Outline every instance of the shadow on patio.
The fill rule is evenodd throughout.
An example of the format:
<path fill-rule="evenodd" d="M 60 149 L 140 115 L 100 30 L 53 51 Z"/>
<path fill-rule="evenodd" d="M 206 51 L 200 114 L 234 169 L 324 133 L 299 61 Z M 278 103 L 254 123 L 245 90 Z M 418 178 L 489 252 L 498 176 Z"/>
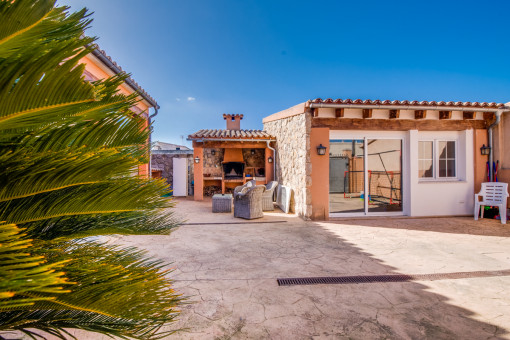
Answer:
<path fill-rule="evenodd" d="M 141 246 L 157 257 L 174 264 L 176 269 L 170 276 L 174 279 L 177 290 L 190 297 L 192 304 L 184 306 L 179 322 L 169 328 L 188 328 L 188 332 L 179 332 L 176 337 L 180 339 L 290 339 L 331 338 L 376 339 L 472 339 L 509 337 L 510 300 L 505 293 L 510 282 L 510 277 L 487 277 L 451 280 L 291 286 L 278 287 L 276 278 L 298 277 L 447 273 L 463 271 L 510 269 L 510 262 L 497 255 L 492 256 L 472 249 L 492 249 L 509 257 L 508 243 L 494 244 L 494 237 L 450 234 L 380 227 L 371 223 L 314 223 L 281 214 L 269 214 L 258 222 L 285 221 L 285 223 L 245 223 L 227 214 L 211 214 L 210 203 L 178 200 L 177 211 L 188 216 L 188 221 L 196 224 L 183 226 L 169 236 L 135 236 L 121 238 L 120 243 Z"/>

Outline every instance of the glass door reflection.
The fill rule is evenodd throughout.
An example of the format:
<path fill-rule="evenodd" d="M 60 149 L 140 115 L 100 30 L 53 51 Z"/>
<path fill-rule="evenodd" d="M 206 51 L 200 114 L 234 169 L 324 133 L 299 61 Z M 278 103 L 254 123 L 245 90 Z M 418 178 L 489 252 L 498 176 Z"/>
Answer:
<path fill-rule="evenodd" d="M 344 140 L 330 140 L 330 172 L 330 183 L 329 204 L 331 213 L 365 213 L 364 200 L 364 140 L 359 140 L 348 139 Z"/>
<path fill-rule="evenodd" d="M 368 212 L 397 212 L 402 211 L 402 140 L 398 139 L 367 139 L 367 161 L 368 183 Z"/>

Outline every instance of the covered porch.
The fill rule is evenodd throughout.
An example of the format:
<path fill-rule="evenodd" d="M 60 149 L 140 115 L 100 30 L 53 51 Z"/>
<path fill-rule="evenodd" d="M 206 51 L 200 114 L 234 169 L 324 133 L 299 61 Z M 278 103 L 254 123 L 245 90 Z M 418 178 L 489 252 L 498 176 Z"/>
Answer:
<path fill-rule="evenodd" d="M 260 130 L 241 130 L 238 122 L 242 119 L 242 115 L 223 115 L 227 122 L 227 129 L 223 130 L 215 129 L 203 129 L 187 137 L 193 142 L 194 157 L 194 199 L 200 201 L 206 196 L 211 196 L 218 193 L 231 193 L 236 186 L 242 185 L 251 180 L 255 180 L 259 184 L 266 184 L 274 180 L 274 143 L 276 139 L 265 132 Z"/>

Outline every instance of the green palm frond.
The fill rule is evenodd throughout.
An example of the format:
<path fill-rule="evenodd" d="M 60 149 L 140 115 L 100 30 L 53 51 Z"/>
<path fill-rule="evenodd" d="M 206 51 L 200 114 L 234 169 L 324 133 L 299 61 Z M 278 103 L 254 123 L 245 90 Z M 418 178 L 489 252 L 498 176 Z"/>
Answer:
<path fill-rule="evenodd" d="M 112 214 L 80 215 L 62 217 L 24 224 L 23 226 L 33 234 L 38 233 L 41 239 L 49 240 L 54 239 L 67 239 L 101 235 L 121 234 L 128 235 L 168 234 L 177 226 L 182 224 L 182 220 L 174 216 L 172 209 L 165 209 L 162 211 L 156 211 L 151 213 L 146 211 L 137 211 Z"/>
<path fill-rule="evenodd" d="M 53 300 L 55 294 L 61 294 L 69 291 L 67 286 L 71 283 L 63 276 L 64 273 L 55 271 L 63 266 L 68 260 L 53 261 L 53 264 L 47 264 L 44 254 L 34 255 L 33 253 L 35 249 L 32 244 L 32 240 L 26 238 L 21 229 L 13 224 L 0 224 L 0 312 L 34 305 L 36 302 Z"/>
<path fill-rule="evenodd" d="M 175 307 L 182 299 L 179 294 L 172 291 L 171 282 L 167 277 L 169 271 L 161 261 L 148 258 L 144 252 L 131 247 L 121 248 L 93 242 L 54 242 L 44 242 L 44 254 L 54 261 L 63 261 L 68 258 L 74 259 L 66 268 L 66 275 L 78 284 L 72 286 L 72 294 L 59 295 L 54 301 L 41 301 L 36 304 L 37 313 L 30 309 L 20 309 L 0 316 L 0 323 L 3 318 L 8 318 L 12 325 L 10 330 L 22 330 L 34 327 L 35 314 L 45 327 L 55 330 L 64 327 L 70 327 L 121 336 L 129 336 L 137 338 L 156 338 L 164 334 L 157 332 L 165 323 L 175 318 L 178 312 Z M 157 305 L 148 301 L 158 301 Z"/>
<path fill-rule="evenodd" d="M 163 181 L 146 179 L 132 175 L 138 166 L 148 161 L 148 140 L 151 128 L 143 117 L 130 111 L 137 100 L 136 94 L 125 96 L 117 91 L 128 75 L 122 74 L 103 80 L 90 83 L 83 80 L 83 67 L 78 61 L 91 50 L 94 39 L 82 35 L 91 22 L 86 10 L 69 14 L 66 7 L 54 7 L 54 0 L 0 0 L 0 165 L 0 221 L 5 221 L 0 228 L 0 331 L 17 330 L 30 337 L 35 337 L 45 332 L 58 338 L 70 337 L 65 329 L 76 328 L 122 337 L 152 339 L 166 334 L 160 330 L 163 325 L 174 320 L 182 298 L 172 290 L 166 266 L 137 250 L 96 243 L 89 238 L 76 240 L 72 238 L 116 233 L 129 234 L 168 234 L 178 223 L 170 209 L 173 205 L 170 199 L 163 197 L 170 190 Z M 22 236 L 14 223 L 25 228 Z M 28 242 L 24 234 L 35 240 Z"/>
<path fill-rule="evenodd" d="M 94 183 L 68 187 L 55 191 L 43 193 L 15 200 L 0 203 L 0 216 L 9 223 L 23 224 L 28 222 L 41 221 L 47 219 L 67 216 L 118 213 L 141 210 L 161 209 L 169 207 L 169 200 L 163 196 L 169 192 L 168 185 L 161 180 L 147 180 L 130 177 L 106 182 Z"/>
<path fill-rule="evenodd" d="M 0 171 L 0 178 L 7 178 L 10 180 L 0 186 L 0 203 L 4 202 L 82 185 L 97 184 L 103 182 L 110 182 L 115 178 L 119 178 L 130 175 L 138 164 L 134 159 L 113 149 L 101 149 L 94 152 L 87 151 L 77 152 L 60 151 L 56 152 L 50 151 L 29 155 L 21 150 L 0 155 L 0 163 L 4 166 Z"/>

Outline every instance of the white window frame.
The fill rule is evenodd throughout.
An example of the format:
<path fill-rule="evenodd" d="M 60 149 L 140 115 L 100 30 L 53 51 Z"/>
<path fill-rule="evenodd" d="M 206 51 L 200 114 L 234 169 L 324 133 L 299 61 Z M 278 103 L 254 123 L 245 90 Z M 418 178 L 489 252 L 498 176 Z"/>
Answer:
<path fill-rule="evenodd" d="M 420 182 L 427 182 L 434 181 L 432 182 L 445 181 L 459 181 L 458 172 L 458 165 L 459 157 L 458 148 L 459 141 L 456 139 L 441 138 L 439 139 L 420 139 L 417 143 L 424 142 L 432 142 L 433 144 L 433 177 L 419 177 L 418 173 L 418 178 Z M 455 176 L 449 177 L 439 177 L 439 157 L 438 146 L 439 142 L 455 142 L 455 157 L 454 161 L 455 167 Z M 419 164 L 418 165 L 418 172 L 419 170 Z M 419 162 L 419 157 L 417 161 Z"/>

